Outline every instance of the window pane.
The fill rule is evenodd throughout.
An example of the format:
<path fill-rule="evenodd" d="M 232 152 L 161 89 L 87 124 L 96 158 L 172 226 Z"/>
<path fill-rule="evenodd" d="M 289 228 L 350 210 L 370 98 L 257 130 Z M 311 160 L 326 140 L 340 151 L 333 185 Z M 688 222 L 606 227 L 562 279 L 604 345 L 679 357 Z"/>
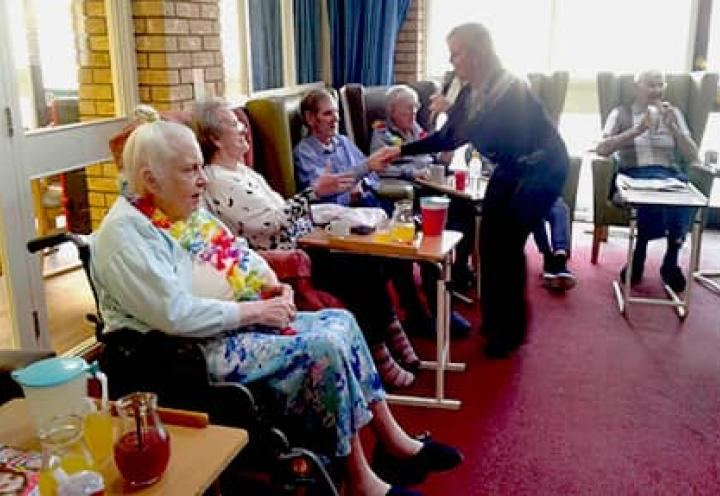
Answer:
<path fill-rule="evenodd" d="M 280 0 L 249 0 L 249 10 L 251 43 L 252 81 L 253 91 L 283 87 L 283 77 L 281 5 Z"/>
<path fill-rule="evenodd" d="M 225 96 L 236 96 L 243 93 L 242 78 L 246 76 L 241 74 L 240 47 L 240 36 L 238 22 L 238 0 L 220 0 L 220 26 L 225 79 Z"/>
<path fill-rule="evenodd" d="M 709 71 L 720 72 L 720 2 L 715 2 L 712 8 L 711 19 L 709 26 L 709 38 L 708 57 L 707 68 Z"/>
<path fill-rule="evenodd" d="M 682 71 L 688 68 L 688 56 L 691 0 L 678 0 L 671 2 L 659 2 L 650 0 L 487 0 L 469 12 L 465 0 L 432 0 L 428 18 L 430 25 L 428 40 L 429 51 L 428 70 L 432 76 L 441 75 L 450 68 L 445 38 L 452 27 L 465 22 L 481 22 L 490 29 L 498 52 L 504 65 L 519 74 L 534 71 L 569 70 L 573 78 L 582 77 L 594 77 L 598 71 L 605 70 L 633 72 L 647 68 L 656 68 L 666 71 Z"/>
<path fill-rule="evenodd" d="M 321 80 L 321 31 L 320 27 L 322 24 L 320 8 L 320 2 L 316 0 L 294 0 L 293 8 L 294 16 L 295 51 L 297 79 L 298 84 L 310 83 Z"/>
<path fill-rule="evenodd" d="M 107 31 L 107 22 L 103 2 L 92 2 L 94 6 L 85 8 L 85 3 L 78 0 L 12 0 L 7 3 L 10 19 L 10 27 L 23 126 L 27 130 L 115 116 L 114 99 Z"/>

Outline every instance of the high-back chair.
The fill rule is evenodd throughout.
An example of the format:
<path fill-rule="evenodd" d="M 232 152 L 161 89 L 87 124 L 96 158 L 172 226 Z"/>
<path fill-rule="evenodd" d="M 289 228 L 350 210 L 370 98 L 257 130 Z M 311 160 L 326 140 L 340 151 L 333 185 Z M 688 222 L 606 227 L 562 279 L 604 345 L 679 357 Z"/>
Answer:
<path fill-rule="evenodd" d="M 300 103 L 302 95 L 292 95 L 253 99 L 246 103 L 246 109 L 255 138 L 254 150 L 256 170 L 264 176 L 272 188 L 286 198 L 293 196 L 297 191 L 293 153 L 293 149 L 303 137 L 303 129 L 302 118 L 300 114 Z"/>
<path fill-rule="evenodd" d="M 683 113 L 692 137 L 696 144 L 700 146 L 710 111 L 716 96 L 718 81 L 718 73 L 686 73 L 682 74 L 666 74 L 667 85 L 664 98 Z M 625 210 L 613 204 L 609 197 L 611 184 L 615 171 L 614 161 L 609 158 L 595 158 L 592 164 L 594 199 L 594 224 L 591 263 L 596 264 L 599 256 L 600 242 L 606 240 L 608 226 L 628 226 L 628 220 Z M 603 128 L 610 112 L 617 106 L 632 103 L 635 95 L 634 74 L 615 74 L 607 72 L 600 72 L 597 77 L 598 98 L 601 117 L 601 124 Z M 690 180 L 700 191 L 708 195 L 712 186 L 712 174 L 698 163 L 684 164 Z"/>
<path fill-rule="evenodd" d="M 538 73 L 528 73 L 527 77 L 531 90 L 540 100 L 553 123 L 557 126 L 564 108 L 569 78 L 569 73 L 565 71 L 557 71 L 550 74 Z M 569 224 L 568 228 L 569 248 L 572 244 L 572 230 L 581 165 L 582 160 L 578 157 L 570 157 L 570 166 L 563 190 L 562 196 L 569 209 Z"/>
<path fill-rule="evenodd" d="M 340 98 L 347 135 L 358 147 L 364 153 L 368 154 L 372 137 L 373 123 L 378 120 L 383 120 L 387 117 L 385 108 L 388 86 L 372 86 L 366 87 L 361 84 L 352 83 L 344 86 L 340 91 Z M 434 81 L 419 81 L 408 85 L 418 93 L 420 107 L 417 114 L 417 121 L 420 126 L 429 131 L 433 129 L 429 108 L 430 96 L 440 91 L 440 85 Z"/>
<path fill-rule="evenodd" d="M 297 192 L 293 150 L 300 140 L 307 135 L 307 130 L 303 124 L 300 112 L 300 102 L 303 95 L 291 94 L 289 95 L 255 99 L 247 102 L 246 107 L 256 138 L 255 152 L 257 168 L 266 178 L 271 186 L 285 197 L 289 197 Z M 383 198 L 391 199 L 412 197 L 412 188 L 389 181 L 381 181 L 378 190 L 378 195 Z"/>

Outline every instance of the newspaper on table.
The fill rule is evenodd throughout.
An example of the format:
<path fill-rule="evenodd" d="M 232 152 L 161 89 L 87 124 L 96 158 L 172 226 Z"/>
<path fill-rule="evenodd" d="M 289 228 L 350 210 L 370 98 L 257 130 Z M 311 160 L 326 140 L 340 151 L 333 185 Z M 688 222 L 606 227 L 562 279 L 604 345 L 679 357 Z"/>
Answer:
<path fill-rule="evenodd" d="M 639 179 L 630 177 L 624 174 L 617 174 L 616 185 L 619 189 L 642 191 L 665 191 L 670 192 L 687 191 L 689 187 L 687 183 L 675 178 L 655 179 Z"/>

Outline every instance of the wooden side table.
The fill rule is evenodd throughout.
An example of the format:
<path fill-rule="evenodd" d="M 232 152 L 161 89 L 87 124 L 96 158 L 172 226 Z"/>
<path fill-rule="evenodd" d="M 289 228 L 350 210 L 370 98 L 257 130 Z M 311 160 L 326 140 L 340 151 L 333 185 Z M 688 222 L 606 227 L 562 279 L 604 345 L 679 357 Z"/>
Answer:
<path fill-rule="evenodd" d="M 462 233 L 454 231 L 444 231 L 443 236 L 429 237 L 420 236 L 413 245 L 377 242 L 373 240 L 373 235 L 351 235 L 339 237 L 333 237 L 325 230 L 317 228 L 299 240 L 300 246 L 340 251 L 360 255 L 367 255 L 405 259 L 436 264 L 441 271 L 437 283 L 436 352 L 435 361 L 421 361 L 421 368 L 435 370 L 435 393 L 433 397 L 388 394 L 388 401 L 398 404 L 451 409 L 458 409 L 461 405 L 461 401 L 445 398 L 445 371 L 465 371 L 466 364 L 452 362 L 450 358 L 450 315 L 451 311 L 450 298 L 446 285 L 450 278 L 451 259 L 453 250 L 462 237 Z"/>
<path fill-rule="evenodd" d="M 134 496 L 149 495 L 201 495 L 209 488 L 222 472 L 247 444 L 248 436 L 246 430 L 213 425 L 202 428 L 182 427 L 165 423 L 165 427 L 169 433 L 171 443 L 169 464 L 161 479 L 156 483 L 141 490 L 131 492 Z M 22 399 L 17 399 L 0 406 L 0 443 L 28 451 L 40 451 L 40 446 L 35 431 L 35 427 L 30 417 L 26 401 Z M 123 482 L 113 460 L 109 459 L 101 471 L 104 479 L 106 495 L 131 494 L 123 485 Z M 112 417 L 116 430 L 119 422 L 118 417 Z"/>

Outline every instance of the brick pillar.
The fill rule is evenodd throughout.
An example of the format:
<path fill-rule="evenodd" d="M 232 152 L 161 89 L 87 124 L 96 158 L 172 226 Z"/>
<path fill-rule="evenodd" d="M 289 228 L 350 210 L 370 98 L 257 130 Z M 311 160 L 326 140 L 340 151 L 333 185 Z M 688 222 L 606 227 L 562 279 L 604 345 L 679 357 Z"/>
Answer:
<path fill-rule="evenodd" d="M 425 0 L 413 0 L 409 9 L 405 20 L 397 37 L 394 60 L 395 66 L 395 81 L 399 83 L 415 82 L 424 78 L 425 70 L 425 36 L 426 4 Z"/>
<path fill-rule="evenodd" d="M 75 0 L 73 4 L 79 72 L 78 76 L 79 88 L 79 112 L 81 121 L 95 120 L 101 118 L 113 117 L 115 112 L 111 70 L 104 2 L 100 0 Z"/>
<path fill-rule="evenodd" d="M 133 0 L 133 15 L 135 31 L 140 101 L 153 105 L 157 110 L 186 109 L 198 95 L 193 84 L 196 78 L 204 84 L 204 91 L 209 95 L 223 95 L 224 76 L 221 49 L 218 0 L 199 0 L 180 2 Z"/>

